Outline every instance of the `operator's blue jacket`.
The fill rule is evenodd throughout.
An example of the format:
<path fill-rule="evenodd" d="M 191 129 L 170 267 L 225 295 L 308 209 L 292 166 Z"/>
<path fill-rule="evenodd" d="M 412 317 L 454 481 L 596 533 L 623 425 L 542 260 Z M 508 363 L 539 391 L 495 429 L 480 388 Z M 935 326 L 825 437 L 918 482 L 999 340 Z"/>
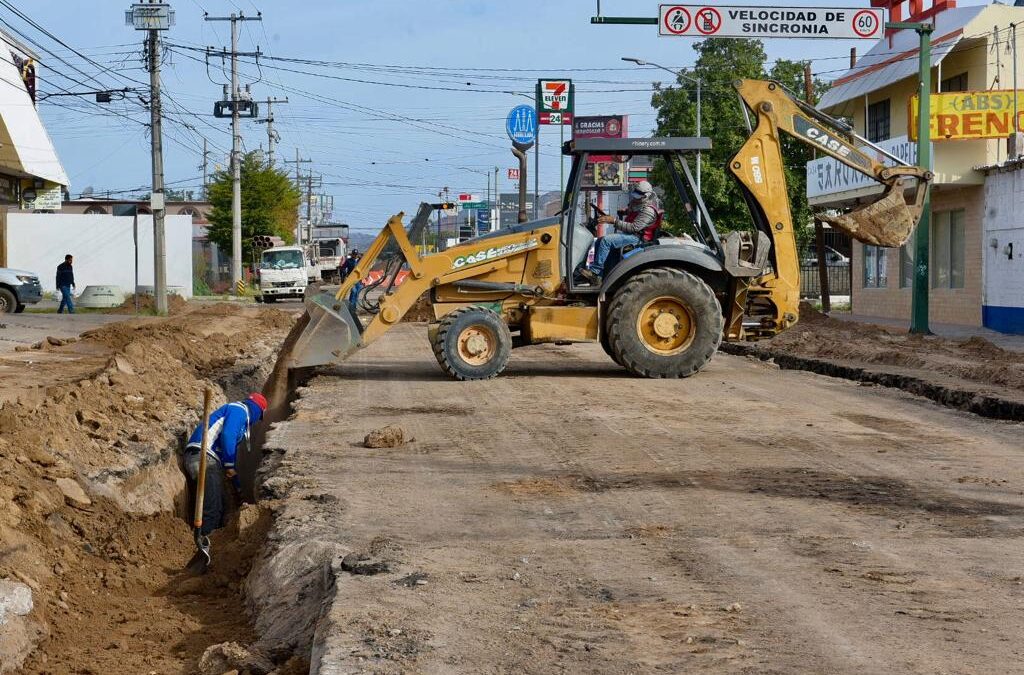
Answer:
<path fill-rule="evenodd" d="M 263 411 L 254 401 L 247 400 L 225 404 L 211 414 L 208 436 L 209 447 L 208 454 L 219 461 L 225 469 L 231 469 L 235 467 L 238 443 L 248 437 L 250 427 L 262 418 Z M 191 434 L 186 449 L 200 449 L 202 438 L 202 423 Z"/>

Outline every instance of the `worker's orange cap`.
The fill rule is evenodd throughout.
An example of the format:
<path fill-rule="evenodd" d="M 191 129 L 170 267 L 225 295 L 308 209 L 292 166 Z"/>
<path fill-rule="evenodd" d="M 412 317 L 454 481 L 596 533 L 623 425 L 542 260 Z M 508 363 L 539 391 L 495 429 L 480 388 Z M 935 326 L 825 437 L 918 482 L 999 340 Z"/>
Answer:
<path fill-rule="evenodd" d="M 257 392 L 258 393 L 252 393 L 248 398 L 259 406 L 261 410 L 265 412 L 268 406 L 268 402 L 266 398 L 262 394 Z"/>

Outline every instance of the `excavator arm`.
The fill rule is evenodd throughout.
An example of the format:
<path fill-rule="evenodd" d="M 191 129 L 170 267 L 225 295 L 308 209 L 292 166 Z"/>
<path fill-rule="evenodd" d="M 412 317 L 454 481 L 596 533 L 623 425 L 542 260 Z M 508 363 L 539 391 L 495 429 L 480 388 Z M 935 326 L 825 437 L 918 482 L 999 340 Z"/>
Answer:
<path fill-rule="evenodd" d="M 898 247 L 906 241 L 919 220 L 931 175 L 927 169 L 907 165 L 856 134 L 844 123 L 828 116 L 792 95 L 778 81 L 740 80 L 735 83 L 751 135 L 730 163 L 729 168 L 740 184 L 757 229 L 766 234 L 772 243 L 770 273 L 751 281 L 746 291 L 747 314 L 760 325 L 748 333 L 749 337 L 767 336 L 781 331 L 796 321 L 800 290 L 799 257 L 785 176 L 781 137 L 785 133 L 884 185 L 886 189 L 878 199 L 849 213 L 837 216 L 817 216 L 860 241 L 884 247 Z M 898 166 L 887 166 L 863 150 L 865 146 L 890 157 Z M 738 335 L 737 316 L 730 319 L 732 338 Z M 909 188 L 916 188 L 911 200 L 907 202 L 906 193 Z"/>

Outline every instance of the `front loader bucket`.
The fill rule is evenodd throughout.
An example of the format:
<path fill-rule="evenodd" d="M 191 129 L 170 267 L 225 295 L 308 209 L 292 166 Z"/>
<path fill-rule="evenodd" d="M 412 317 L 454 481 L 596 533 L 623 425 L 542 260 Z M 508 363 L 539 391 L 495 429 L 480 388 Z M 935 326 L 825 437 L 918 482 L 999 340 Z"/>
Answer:
<path fill-rule="evenodd" d="M 906 186 L 903 178 L 890 185 L 880 199 L 868 205 L 839 216 L 817 215 L 819 219 L 830 224 L 847 233 L 856 240 L 866 243 L 888 248 L 899 247 L 907 240 L 920 219 L 923 202 L 923 191 L 926 187 L 918 186 L 918 198 L 914 204 L 908 204 L 904 195 Z"/>
<path fill-rule="evenodd" d="M 306 305 L 308 320 L 307 324 L 295 342 L 288 363 L 289 368 L 298 368 L 325 365 L 338 364 L 361 346 L 361 333 L 358 322 L 352 315 L 348 304 L 331 293 L 320 293 L 307 298 Z"/>

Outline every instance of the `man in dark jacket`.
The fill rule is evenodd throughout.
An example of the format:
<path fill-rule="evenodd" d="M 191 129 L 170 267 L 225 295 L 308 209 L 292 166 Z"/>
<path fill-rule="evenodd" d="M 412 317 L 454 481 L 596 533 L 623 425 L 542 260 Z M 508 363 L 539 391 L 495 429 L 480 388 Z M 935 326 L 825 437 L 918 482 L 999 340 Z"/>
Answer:
<path fill-rule="evenodd" d="M 63 313 L 65 306 L 69 313 L 74 313 L 73 296 L 72 291 L 75 287 L 75 282 L 72 263 L 73 259 L 72 254 L 67 254 L 63 263 L 58 266 L 56 272 L 56 280 L 55 285 L 61 294 L 61 299 L 57 314 Z"/>
<path fill-rule="evenodd" d="M 248 443 L 251 427 L 262 418 L 268 404 L 267 400 L 261 393 L 252 393 L 245 401 L 232 402 L 220 407 L 211 414 L 209 422 L 206 474 L 201 534 L 206 535 L 222 526 L 224 517 L 223 478 L 232 479 L 237 489 L 239 485 L 236 468 L 237 451 L 240 442 Z M 185 468 L 192 481 L 198 481 L 201 454 L 202 428 L 201 423 L 190 436 L 184 455 Z"/>

